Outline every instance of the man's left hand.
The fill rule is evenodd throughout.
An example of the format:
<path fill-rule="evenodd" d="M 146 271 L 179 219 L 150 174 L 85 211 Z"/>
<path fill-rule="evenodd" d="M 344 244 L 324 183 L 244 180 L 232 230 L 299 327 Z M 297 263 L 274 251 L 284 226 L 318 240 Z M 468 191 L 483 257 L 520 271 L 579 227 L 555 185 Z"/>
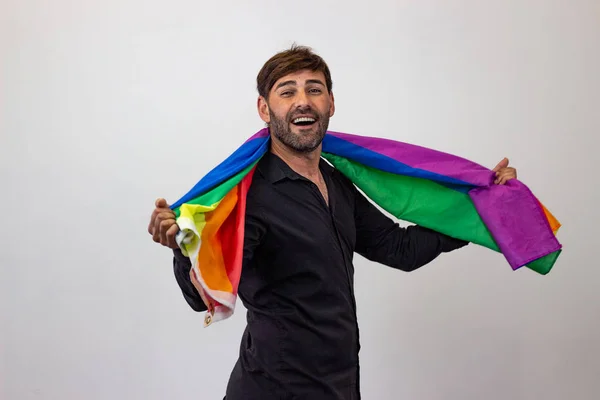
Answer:
<path fill-rule="evenodd" d="M 499 162 L 493 170 L 496 176 L 494 183 L 499 185 L 505 184 L 508 180 L 517 178 L 517 173 L 515 168 L 509 166 L 509 159 L 505 158 Z"/>

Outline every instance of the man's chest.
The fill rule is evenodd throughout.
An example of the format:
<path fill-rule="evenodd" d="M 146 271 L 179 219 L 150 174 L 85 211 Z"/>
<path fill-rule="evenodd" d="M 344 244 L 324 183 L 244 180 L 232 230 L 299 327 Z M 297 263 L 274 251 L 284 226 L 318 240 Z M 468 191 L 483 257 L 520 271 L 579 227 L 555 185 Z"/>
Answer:
<path fill-rule="evenodd" d="M 311 298 L 318 295 L 332 296 L 346 293 L 354 272 L 352 262 L 356 238 L 354 197 L 341 185 L 328 181 L 329 206 L 325 201 L 321 190 L 310 181 L 287 181 L 272 185 L 263 185 L 254 192 L 252 196 L 260 195 L 251 203 L 261 208 L 264 231 L 253 257 L 252 267 L 245 277 L 245 290 L 268 287 L 270 292 L 285 297 L 293 294 L 294 299 Z"/>
<path fill-rule="evenodd" d="M 268 234 L 266 238 L 269 246 L 273 248 L 277 247 L 293 253 L 326 248 L 333 250 L 337 247 L 341 246 L 340 250 L 353 252 L 355 240 L 354 204 L 352 199 L 340 185 L 330 182 L 322 188 L 311 182 L 288 182 L 288 184 L 275 187 L 271 196 L 274 200 L 273 206 L 268 209 L 266 221 Z"/>

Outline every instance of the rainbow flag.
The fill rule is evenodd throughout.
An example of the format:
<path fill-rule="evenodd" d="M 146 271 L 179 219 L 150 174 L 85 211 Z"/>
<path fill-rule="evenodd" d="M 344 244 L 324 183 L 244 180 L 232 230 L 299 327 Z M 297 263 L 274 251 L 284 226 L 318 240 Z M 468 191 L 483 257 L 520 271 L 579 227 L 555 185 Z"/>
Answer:
<path fill-rule="evenodd" d="M 491 170 L 468 160 L 442 152 L 397 141 L 328 131 L 323 141 L 323 157 L 352 181 L 372 201 L 395 217 L 502 253 L 513 270 L 526 267 L 540 274 L 548 274 L 563 249 L 556 237 L 560 224 L 523 183 L 514 178 L 503 185 L 494 184 L 495 175 Z M 225 160 L 206 175 L 186 194 L 171 206 L 175 213 L 180 230 L 177 241 L 182 251 L 191 261 L 190 278 L 208 308 L 204 326 L 233 315 L 242 265 L 246 197 L 258 161 L 269 149 L 270 139 L 267 127 L 253 135 Z"/>

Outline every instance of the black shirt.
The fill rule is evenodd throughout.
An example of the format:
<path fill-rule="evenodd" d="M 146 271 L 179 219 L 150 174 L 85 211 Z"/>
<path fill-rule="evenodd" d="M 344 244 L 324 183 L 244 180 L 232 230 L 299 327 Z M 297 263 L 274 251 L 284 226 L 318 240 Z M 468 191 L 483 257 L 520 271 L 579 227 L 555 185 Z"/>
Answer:
<path fill-rule="evenodd" d="M 353 256 L 355 252 L 373 261 L 404 271 L 411 271 L 428 263 L 442 253 L 462 247 L 467 243 L 418 226 L 403 228 L 386 216 L 361 194 L 347 178 L 322 159 L 319 164 L 329 191 L 329 207 L 314 183 L 296 173 L 276 155 L 269 152 L 259 162 L 247 198 L 244 258 L 238 294 L 247 310 L 247 326 L 242 338 L 239 357 L 231 375 L 226 394 L 227 400 L 318 399 L 342 400 L 359 399 L 359 340 L 353 284 Z M 175 275 L 187 302 L 196 311 L 207 310 L 189 279 L 190 262 L 176 249 L 174 260 Z"/>

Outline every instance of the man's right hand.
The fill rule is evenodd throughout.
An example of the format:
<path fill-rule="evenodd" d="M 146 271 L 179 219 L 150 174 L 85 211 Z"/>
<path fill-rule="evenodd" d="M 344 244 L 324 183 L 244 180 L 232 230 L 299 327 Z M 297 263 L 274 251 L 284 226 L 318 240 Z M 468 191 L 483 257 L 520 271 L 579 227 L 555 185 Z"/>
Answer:
<path fill-rule="evenodd" d="M 160 198 L 155 201 L 155 208 L 152 214 L 148 229 L 149 234 L 152 235 L 154 241 L 163 245 L 164 246 L 174 249 L 179 248 L 174 238 L 180 229 L 176 223 L 175 214 L 169 207 L 165 199 Z"/>

